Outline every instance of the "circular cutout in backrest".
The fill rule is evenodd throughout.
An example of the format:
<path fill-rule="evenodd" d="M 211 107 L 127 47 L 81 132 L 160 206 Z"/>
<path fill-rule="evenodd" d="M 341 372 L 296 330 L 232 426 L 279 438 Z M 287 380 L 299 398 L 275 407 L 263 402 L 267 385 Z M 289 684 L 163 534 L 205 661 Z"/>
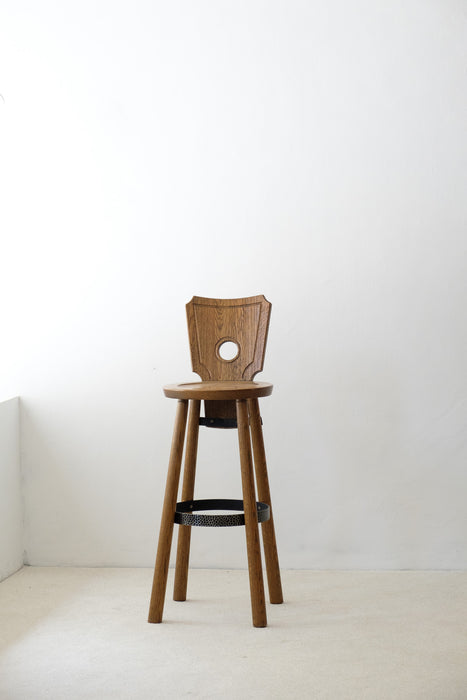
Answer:
<path fill-rule="evenodd" d="M 218 345 L 217 350 L 218 357 L 222 360 L 227 362 L 231 362 L 235 360 L 238 356 L 240 351 L 239 345 L 235 342 L 231 340 L 224 340 Z"/>

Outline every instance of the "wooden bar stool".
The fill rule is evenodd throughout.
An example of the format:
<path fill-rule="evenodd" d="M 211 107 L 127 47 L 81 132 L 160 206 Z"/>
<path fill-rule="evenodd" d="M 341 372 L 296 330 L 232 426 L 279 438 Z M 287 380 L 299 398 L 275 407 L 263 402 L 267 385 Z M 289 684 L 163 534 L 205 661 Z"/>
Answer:
<path fill-rule="evenodd" d="M 169 464 L 149 612 L 149 622 L 159 624 L 162 620 L 174 523 L 180 524 L 175 574 L 174 600 L 185 601 L 186 597 L 191 530 L 191 526 L 245 526 L 253 625 L 264 628 L 267 623 L 258 524 L 261 523 L 268 584 L 271 603 L 282 603 L 283 599 L 260 414 L 258 399 L 272 394 L 273 384 L 253 381 L 254 376 L 262 370 L 269 323 L 271 305 L 263 295 L 239 299 L 212 299 L 195 296 L 186 306 L 193 371 L 201 377 L 201 382 L 168 385 L 163 388 L 165 396 L 178 400 Z M 199 425 L 217 428 L 238 428 L 243 500 L 219 499 L 193 500 Z M 181 503 L 177 499 L 189 407 L 189 413 Z M 204 417 L 200 417 L 200 401 L 204 402 Z M 228 514 L 210 514 L 215 510 L 227 510 Z M 258 494 L 256 499 L 254 471 Z"/>

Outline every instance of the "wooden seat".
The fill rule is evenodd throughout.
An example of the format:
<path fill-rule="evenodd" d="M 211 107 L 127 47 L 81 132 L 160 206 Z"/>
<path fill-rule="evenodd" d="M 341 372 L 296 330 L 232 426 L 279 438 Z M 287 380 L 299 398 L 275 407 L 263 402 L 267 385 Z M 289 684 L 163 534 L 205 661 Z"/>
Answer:
<path fill-rule="evenodd" d="M 165 396 L 169 398 L 186 399 L 213 400 L 231 400 L 255 398 L 268 396 L 272 393 L 273 385 L 268 383 L 248 381 L 209 381 L 207 382 L 199 382 L 165 385 L 163 389 Z"/>
<path fill-rule="evenodd" d="M 270 602 L 281 604 L 283 600 L 260 412 L 258 399 L 272 394 L 273 384 L 253 381 L 254 376 L 262 370 L 269 323 L 271 305 L 263 295 L 238 299 L 213 299 L 194 297 L 186 306 L 193 369 L 203 381 L 166 385 L 163 389 L 165 396 L 178 400 L 160 529 L 148 622 L 159 623 L 162 619 L 174 523 L 179 524 L 179 531 L 173 600 L 186 601 L 191 526 L 245 526 L 253 625 L 262 628 L 267 624 L 258 524 L 261 523 Z M 217 428 L 236 428 L 238 432 L 243 501 L 226 499 L 194 500 L 194 492 L 199 425 Z M 217 508 L 245 512 L 240 515 L 195 515 L 196 510 L 211 511 Z M 185 462 L 181 503 L 176 503 L 184 448 Z M 200 417 L 201 403 L 204 402 L 204 417 Z"/>

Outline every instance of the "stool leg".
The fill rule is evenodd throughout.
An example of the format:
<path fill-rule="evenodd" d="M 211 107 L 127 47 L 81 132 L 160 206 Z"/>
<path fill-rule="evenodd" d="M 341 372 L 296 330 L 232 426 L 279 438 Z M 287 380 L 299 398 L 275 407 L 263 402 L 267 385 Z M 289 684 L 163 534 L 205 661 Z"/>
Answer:
<path fill-rule="evenodd" d="M 174 523 L 174 518 L 180 474 L 185 433 L 188 405 L 188 400 L 178 400 L 177 409 L 171 449 L 165 494 L 154 574 L 148 621 L 152 623 L 160 623 L 162 619 L 167 580 Z"/>
<path fill-rule="evenodd" d="M 267 623 L 259 536 L 255 489 L 249 427 L 247 401 L 242 399 L 236 401 L 239 446 L 240 452 L 241 469 L 246 538 L 251 598 L 253 623 L 254 627 L 265 627 Z"/>
<path fill-rule="evenodd" d="M 194 489 L 199 429 L 200 400 L 191 400 L 187 432 L 185 459 L 184 476 L 182 490 L 182 501 L 193 500 L 194 496 Z M 191 526 L 183 525 L 179 525 L 176 566 L 175 573 L 173 600 L 178 601 L 186 601 L 191 532 Z"/>
<path fill-rule="evenodd" d="M 271 508 L 270 520 L 262 523 L 262 531 L 270 599 L 270 603 L 279 604 L 283 602 L 283 598 L 279 565 L 274 526 L 269 485 L 266 459 L 258 399 L 248 399 L 253 450 L 259 501 L 267 503 Z"/>

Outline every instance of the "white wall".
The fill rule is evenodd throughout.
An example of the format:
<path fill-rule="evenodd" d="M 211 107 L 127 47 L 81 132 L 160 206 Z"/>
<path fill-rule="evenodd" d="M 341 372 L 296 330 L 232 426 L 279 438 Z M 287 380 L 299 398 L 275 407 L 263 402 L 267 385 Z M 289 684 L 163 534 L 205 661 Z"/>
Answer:
<path fill-rule="evenodd" d="M 23 515 L 20 464 L 20 435 L 19 412 L 19 398 L 15 398 L 0 402 L 0 581 L 18 570 L 23 564 Z"/>
<path fill-rule="evenodd" d="M 463 3 L 417 0 L 388 2 L 364 0 L 195 2 L 5 1 L 0 17 L 0 117 L 2 124 L 2 247 L 0 279 L 9 302 L 2 322 L 19 341 L 5 348 L 0 393 L 22 395 L 27 560 L 32 564 L 153 565 L 175 405 L 161 394 L 162 383 L 192 379 L 183 305 L 195 294 L 224 297 L 263 293 L 274 304 L 264 378 L 275 383 L 274 395 L 262 403 L 281 562 L 286 567 L 425 568 L 467 567 L 466 320 L 466 15 Z M 198 496 L 235 496 L 240 493 L 234 433 L 202 433 Z M 202 531 L 193 540 L 193 564 L 200 566 L 246 566 L 243 531 Z"/>

